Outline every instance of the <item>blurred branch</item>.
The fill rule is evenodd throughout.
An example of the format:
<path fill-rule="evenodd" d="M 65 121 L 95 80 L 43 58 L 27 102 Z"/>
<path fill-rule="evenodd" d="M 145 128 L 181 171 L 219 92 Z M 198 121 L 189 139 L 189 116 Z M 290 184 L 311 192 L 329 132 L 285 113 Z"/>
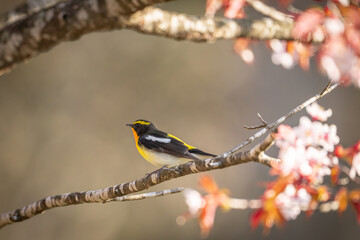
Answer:
<path fill-rule="evenodd" d="M 23 11 L 30 14 L 18 18 L 18 20 L 4 26 L 0 31 L 0 75 L 8 71 L 17 64 L 25 61 L 37 55 L 50 49 L 64 41 L 76 40 L 83 35 L 89 32 L 119 29 L 123 28 L 127 16 L 148 6 L 153 4 L 170 1 L 171 0 L 130 0 L 126 1 L 118 0 L 70 0 L 41 8 L 39 11 L 33 13 L 28 8 Z M 5 13 L 4 16 L 10 15 Z"/>
<path fill-rule="evenodd" d="M 222 39 L 234 39 L 242 37 L 259 40 L 271 39 L 292 40 L 291 33 L 294 24 L 281 22 L 268 18 L 258 20 L 240 19 L 231 19 L 214 17 L 200 17 L 162 10 L 157 8 L 149 7 L 141 11 L 140 11 L 128 17 L 128 21 L 126 23 L 126 28 L 133 29 L 143 33 L 165 37 L 180 40 L 187 40 L 197 42 L 211 42 Z"/>
<path fill-rule="evenodd" d="M 267 5 L 263 2 L 259 0 L 246 0 L 247 3 L 257 11 L 261 13 L 274 19 L 275 20 L 283 22 L 292 23 L 294 22 L 294 20 L 292 16 L 279 11 L 274 8 Z"/>
<path fill-rule="evenodd" d="M 262 201 L 258 199 L 250 199 L 252 200 L 242 199 L 230 198 L 228 203 L 230 208 L 233 209 L 241 209 L 239 210 L 247 209 L 258 209 L 258 208 L 262 207 Z M 330 201 L 328 202 L 323 202 L 319 204 L 312 206 L 307 206 L 301 209 L 303 211 L 313 211 L 317 210 L 324 213 L 332 211 L 337 211 L 339 208 L 339 202 L 337 201 Z"/>
<path fill-rule="evenodd" d="M 75 40 L 88 33 L 99 31 L 107 31 L 125 28 L 132 29 L 142 33 L 154 35 L 180 40 L 187 40 L 197 42 L 211 42 L 221 39 L 235 39 L 241 37 L 261 40 L 270 39 L 293 40 L 291 33 L 294 23 L 287 21 L 279 21 L 269 18 L 254 20 L 243 19 L 235 20 L 223 18 L 199 17 L 167 11 L 151 7 L 141 10 L 147 6 L 161 2 L 165 2 L 170 0 L 146 0 L 140 1 L 134 0 L 130 1 L 112 0 L 71 0 L 53 4 L 45 5 L 45 7 L 32 9 L 25 4 L 8 13 L 2 14 L 3 27 L 0 31 L 0 75 L 8 71 L 17 64 L 30 59 L 38 54 L 49 50 L 64 41 Z M 281 19 L 273 14 L 267 14 L 276 19 Z M 274 8 L 270 13 L 274 13 Z"/>
<path fill-rule="evenodd" d="M 118 197 L 113 198 L 106 201 L 105 203 L 107 202 L 118 201 L 122 201 L 120 202 L 127 201 L 141 200 L 145 199 L 158 197 L 163 196 L 164 196 L 181 192 L 185 189 L 183 187 L 179 187 L 179 188 L 165 190 L 154 192 L 139 194 L 126 196 Z"/>
<path fill-rule="evenodd" d="M 98 190 L 69 193 L 47 197 L 21 208 L 5 213 L 0 214 L 0 228 L 13 223 L 23 221 L 52 208 L 87 203 L 102 203 L 120 197 L 147 189 L 153 186 L 172 179 L 192 174 L 214 170 L 232 166 L 249 162 L 255 162 L 270 166 L 280 160 L 269 157 L 265 153 L 273 144 L 275 140 L 272 132 L 261 142 L 248 151 L 238 152 L 239 149 L 247 145 L 281 123 L 289 117 L 298 112 L 308 105 L 329 93 L 339 85 L 337 84 L 330 86 L 328 85 L 321 93 L 316 95 L 298 106 L 291 111 L 280 118 L 276 121 L 270 124 L 242 143 L 229 151 L 215 157 L 201 161 L 191 162 L 179 165 L 173 169 L 163 168 L 159 169 L 151 173 L 140 179 Z"/>
<path fill-rule="evenodd" d="M 61 2 L 68 1 L 66 0 L 27 0 L 23 3 L 22 3 L 11 10 L 0 14 L 0 29 L 7 25 L 9 25 L 15 22 L 25 18 L 46 8 L 53 6 L 58 3 Z"/>

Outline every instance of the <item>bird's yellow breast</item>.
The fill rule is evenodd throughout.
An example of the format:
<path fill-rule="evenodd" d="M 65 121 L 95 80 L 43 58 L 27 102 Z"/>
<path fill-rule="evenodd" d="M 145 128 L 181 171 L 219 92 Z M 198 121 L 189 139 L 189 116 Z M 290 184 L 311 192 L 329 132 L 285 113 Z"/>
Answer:
<path fill-rule="evenodd" d="M 136 145 L 136 146 L 139 152 L 145 160 L 156 166 L 160 167 L 164 166 L 173 167 L 187 162 L 192 161 L 192 159 L 186 158 L 182 158 L 170 155 L 170 154 L 165 153 L 161 153 L 149 150 L 144 147 L 137 144 Z"/>

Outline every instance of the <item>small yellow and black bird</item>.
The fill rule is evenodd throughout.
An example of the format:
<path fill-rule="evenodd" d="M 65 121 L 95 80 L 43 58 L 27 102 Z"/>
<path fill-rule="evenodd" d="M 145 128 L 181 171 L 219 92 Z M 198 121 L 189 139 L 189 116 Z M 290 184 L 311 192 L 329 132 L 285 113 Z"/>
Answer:
<path fill-rule="evenodd" d="M 183 141 L 176 137 L 172 135 L 159 130 L 154 124 L 149 121 L 140 119 L 130 124 L 125 124 L 132 128 L 134 136 L 137 149 L 144 159 L 156 166 L 167 167 L 172 167 L 191 161 L 195 161 L 217 156 L 212 154 L 204 152 L 194 147 L 187 144 Z"/>

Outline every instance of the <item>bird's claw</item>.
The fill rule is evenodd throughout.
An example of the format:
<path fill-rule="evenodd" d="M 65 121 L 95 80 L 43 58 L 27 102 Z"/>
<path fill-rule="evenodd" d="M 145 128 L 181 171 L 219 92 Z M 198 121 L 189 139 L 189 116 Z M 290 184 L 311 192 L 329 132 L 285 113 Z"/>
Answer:
<path fill-rule="evenodd" d="M 165 165 L 161 167 L 161 168 L 149 173 L 146 173 L 145 176 L 148 177 L 148 176 L 154 174 L 152 173 L 156 173 L 159 172 L 160 174 L 164 171 L 168 171 L 176 173 L 178 173 L 178 170 L 176 170 L 176 167 L 173 167 L 169 168 L 168 165 Z"/>

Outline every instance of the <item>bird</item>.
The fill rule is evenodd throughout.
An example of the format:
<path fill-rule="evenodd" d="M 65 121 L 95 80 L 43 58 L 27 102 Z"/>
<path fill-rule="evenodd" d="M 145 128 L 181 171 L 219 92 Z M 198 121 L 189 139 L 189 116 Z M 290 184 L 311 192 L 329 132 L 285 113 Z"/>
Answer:
<path fill-rule="evenodd" d="M 159 130 L 152 122 L 143 119 L 139 119 L 130 124 L 125 124 L 132 129 L 137 150 L 142 156 L 146 160 L 155 166 L 162 167 L 171 168 L 190 161 L 198 161 L 216 156 L 216 155 L 205 152 L 188 144 L 171 134 Z"/>

